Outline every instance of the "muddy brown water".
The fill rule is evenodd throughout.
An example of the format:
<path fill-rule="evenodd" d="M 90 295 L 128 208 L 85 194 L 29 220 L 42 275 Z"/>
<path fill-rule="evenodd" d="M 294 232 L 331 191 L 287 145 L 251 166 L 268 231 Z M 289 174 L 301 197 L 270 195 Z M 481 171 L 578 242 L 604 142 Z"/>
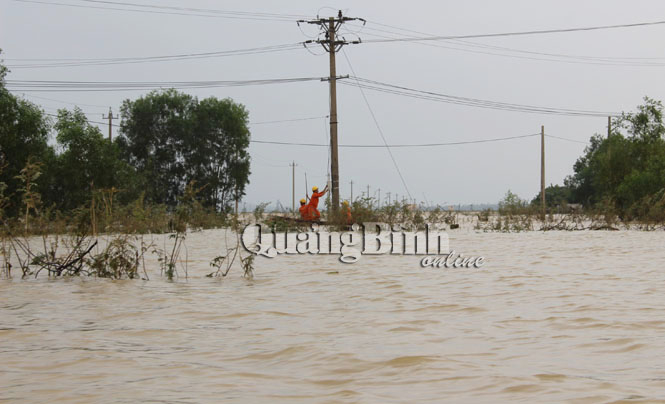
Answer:
<path fill-rule="evenodd" d="M 245 280 L 236 269 L 223 281 L 204 277 L 225 239 L 219 229 L 191 234 L 187 241 L 189 279 L 169 282 L 160 276 L 154 258 L 148 262 L 151 281 L 114 281 L 91 279 L 0 280 L 0 403 L 345 403 L 536 402 L 611 403 L 665 402 L 665 232 L 533 232 L 514 234 L 478 233 L 471 231 L 451 232 L 450 247 L 467 255 L 483 255 L 488 262 L 480 269 L 422 269 L 416 256 L 363 256 L 357 264 L 340 264 L 334 256 L 298 255 L 256 260 L 256 278 Z"/>

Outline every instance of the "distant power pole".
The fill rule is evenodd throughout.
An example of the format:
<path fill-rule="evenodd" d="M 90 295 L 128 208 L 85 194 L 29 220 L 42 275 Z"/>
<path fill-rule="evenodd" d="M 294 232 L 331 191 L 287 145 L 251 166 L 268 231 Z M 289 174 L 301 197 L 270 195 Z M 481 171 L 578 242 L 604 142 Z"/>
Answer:
<path fill-rule="evenodd" d="M 350 182 L 350 199 L 351 199 L 350 203 L 353 203 L 353 183 L 354 183 L 352 179 Z"/>
<path fill-rule="evenodd" d="M 299 19 L 298 23 L 305 23 L 318 25 L 325 36 L 324 39 L 309 40 L 304 43 L 319 43 L 330 54 L 330 74 L 329 78 L 330 86 L 330 143 L 331 147 L 332 203 L 331 207 L 334 215 L 336 214 L 339 208 L 339 178 L 338 155 L 338 142 L 337 131 L 338 127 L 337 112 L 336 83 L 337 78 L 336 69 L 335 55 L 344 45 L 351 44 L 359 44 L 360 40 L 350 42 L 337 36 L 338 31 L 345 22 L 359 20 L 365 22 L 363 18 L 354 18 L 344 17 L 340 9 L 337 17 L 321 18 L 307 21 Z"/>
<path fill-rule="evenodd" d="M 378 188 L 378 208 L 381 208 L 381 190 L 382 189 Z"/>
<path fill-rule="evenodd" d="M 544 126 L 541 126 L 541 193 L 542 213 L 543 219 L 545 218 L 546 210 L 545 184 L 545 133 Z"/>
<path fill-rule="evenodd" d="M 609 139 L 611 135 L 611 116 L 608 116 L 607 134 L 607 138 Z"/>
<path fill-rule="evenodd" d="M 109 136 L 109 141 L 112 141 L 112 128 L 113 124 L 112 123 L 113 119 L 117 119 L 119 117 L 113 115 L 111 107 L 110 106 L 108 116 L 104 116 L 103 114 L 103 119 L 108 119 L 108 129 L 109 133 L 108 138 Z"/>
<path fill-rule="evenodd" d="M 386 195 L 387 193 L 388 202 L 388 206 L 392 205 L 391 204 L 391 192 L 387 192 Z"/>
<path fill-rule="evenodd" d="M 293 161 L 290 165 L 292 169 L 292 210 L 295 215 L 296 210 L 296 206 L 295 201 L 296 197 L 295 196 L 295 167 L 297 166 L 295 162 Z"/>

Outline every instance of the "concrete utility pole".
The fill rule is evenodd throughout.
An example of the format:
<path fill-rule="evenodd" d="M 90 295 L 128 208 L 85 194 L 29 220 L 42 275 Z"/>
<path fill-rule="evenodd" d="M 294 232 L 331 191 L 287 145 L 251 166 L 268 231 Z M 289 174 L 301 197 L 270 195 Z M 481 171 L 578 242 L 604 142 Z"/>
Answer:
<path fill-rule="evenodd" d="M 544 126 L 541 126 L 541 192 L 542 212 L 543 220 L 546 213 L 546 208 L 545 185 L 545 133 Z"/>
<path fill-rule="evenodd" d="M 103 114 L 103 119 L 108 119 L 108 129 L 109 133 L 108 138 L 109 136 L 109 141 L 112 141 L 112 125 L 113 127 L 112 120 L 114 119 L 118 119 L 118 117 L 113 115 L 111 107 L 110 106 L 108 116 L 104 116 Z"/>
<path fill-rule="evenodd" d="M 381 190 L 382 189 L 378 188 L 378 208 L 381 208 Z"/>
<path fill-rule="evenodd" d="M 353 183 L 354 183 L 352 179 L 350 182 L 350 203 L 353 203 Z"/>
<path fill-rule="evenodd" d="M 292 169 L 292 210 L 295 215 L 296 211 L 296 207 L 295 200 L 296 199 L 295 194 L 295 167 L 298 165 L 293 161 L 290 165 Z"/>
<path fill-rule="evenodd" d="M 345 45 L 350 44 L 359 44 L 360 40 L 350 42 L 337 37 L 337 33 L 341 27 L 345 22 L 357 20 L 365 22 L 363 18 L 354 18 L 344 17 L 340 9 L 337 16 L 338 17 L 318 18 L 314 20 L 299 20 L 298 23 L 305 23 L 318 25 L 325 37 L 315 40 L 311 40 L 305 41 L 305 45 L 309 43 L 319 43 L 329 54 L 330 75 L 328 79 L 330 83 L 330 133 L 331 155 L 331 169 L 332 181 L 331 185 L 332 203 L 331 207 L 334 216 L 337 214 L 339 207 L 339 185 L 338 146 L 338 128 L 336 86 L 337 75 L 336 70 L 335 54 Z"/>
<path fill-rule="evenodd" d="M 608 116 L 607 134 L 607 138 L 609 139 L 611 135 L 611 116 Z"/>

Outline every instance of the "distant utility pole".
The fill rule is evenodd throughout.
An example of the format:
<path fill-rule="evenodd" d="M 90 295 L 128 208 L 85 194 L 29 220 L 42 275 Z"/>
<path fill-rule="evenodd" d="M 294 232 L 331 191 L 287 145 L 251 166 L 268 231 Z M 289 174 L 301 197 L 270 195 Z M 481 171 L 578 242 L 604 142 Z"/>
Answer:
<path fill-rule="evenodd" d="M 545 133 L 544 126 L 541 126 L 541 193 L 542 213 L 543 219 L 545 218 L 546 210 L 545 184 Z"/>
<path fill-rule="evenodd" d="M 109 141 L 112 141 L 112 128 L 113 124 L 112 123 L 113 119 L 118 119 L 118 117 L 113 115 L 111 107 L 110 106 L 108 116 L 104 116 L 103 114 L 103 119 L 108 119 L 108 129 L 109 133 L 108 138 L 109 136 Z"/>
<path fill-rule="evenodd" d="M 295 215 L 296 210 L 296 206 L 295 201 L 296 197 L 295 196 L 295 167 L 298 165 L 293 161 L 290 165 L 292 169 L 292 211 Z"/>
<path fill-rule="evenodd" d="M 607 136 L 608 140 L 609 139 L 611 134 L 611 116 L 608 116 L 607 134 Z"/>
<path fill-rule="evenodd" d="M 339 208 L 339 179 L 338 156 L 338 142 L 337 131 L 338 127 L 337 112 L 336 83 L 337 78 L 336 71 L 335 54 L 340 51 L 343 46 L 349 44 L 359 44 L 360 40 L 347 42 L 344 38 L 340 40 L 337 34 L 344 23 L 350 21 L 359 20 L 365 22 L 363 18 L 354 18 L 344 17 L 340 9 L 337 16 L 338 17 L 318 18 L 314 20 L 299 20 L 298 23 L 305 23 L 318 25 L 325 37 L 314 40 L 305 41 L 305 45 L 309 43 L 319 43 L 330 55 L 330 74 L 329 78 L 330 86 L 330 129 L 332 190 L 332 209 L 334 216 Z"/>
<path fill-rule="evenodd" d="M 381 208 L 381 190 L 382 189 L 378 188 L 378 208 Z"/>
<path fill-rule="evenodd" d="M 353 183 L 354 183 L 352 179 L 350 182 L 350 203 L 353 203 Z"/>
<path fill-rule="evenodd" d="M 391 204 L 391 192 L 387 192 L 386 195 L 387 193 L 388 202 L 388 206 L 392 205 Z"/>

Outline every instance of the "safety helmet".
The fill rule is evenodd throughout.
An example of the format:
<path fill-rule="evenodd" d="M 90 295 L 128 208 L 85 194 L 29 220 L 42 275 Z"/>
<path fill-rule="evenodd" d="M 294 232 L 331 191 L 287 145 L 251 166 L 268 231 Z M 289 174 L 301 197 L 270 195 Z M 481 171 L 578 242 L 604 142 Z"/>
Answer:
<path fill-rule="evenodd" d="M 319 187 L 316 186 L 312 187 L 312 191 L 315 192 L 319 191 L 318 190 L 318 188 Z"/>
<path fill-rule="evenodd" d="M 300 202 L 301 204 L 305 204 L 306 202 L 306 198 L 305 200 L 304 198 L 300 200 Z"/>
<path fill-rule="evenodd" d="M 349 202 L 345 200 L 341 203 L 343 203 L 343 205 L 349 205 Z"/>

